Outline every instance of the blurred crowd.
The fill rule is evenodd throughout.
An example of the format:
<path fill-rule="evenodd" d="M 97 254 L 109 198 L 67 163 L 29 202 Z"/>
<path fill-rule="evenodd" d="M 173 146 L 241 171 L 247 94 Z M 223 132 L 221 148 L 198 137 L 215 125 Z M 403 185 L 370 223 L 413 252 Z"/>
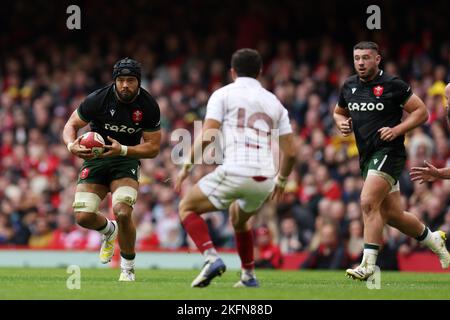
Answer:
<path fill-rule="evenodd" d="M 81 160 L 71 155 L 62 142 L 61 136 L 64 125 L 70 115 L 90 92 L 110 83 L 113 63 L 127 55 L 141 62 L 144 70 L 142 85 L 156 98 L 161 110 L 161 153 L 156 159 L 142 161 L 139 196 L 133 213 L 137 229 L 137 250 L 193 248 L 179 221 L 177 207 L 181 196 L 189 187 L 215 167 L 205 165 L 196 167 L 179 195 L 173 191 L 170 182 L 174 180 L 178 168 L 171 160 L 172 147 L 179 141 L 171 141 L 171 132 L 180 127 L 193 132 L 193 121 L 203 119 L 208 99 L 213 91 L 231 81 L 228 71 L 231 52 L 240 47 L 254 47 L 263 55 L 264 67 L 261 83 L 275 94 L 288 110 L 295 135 L 297 163 L 288 183 L 284 200 L 280 204 L 267 203 L 253 220 L 257 263 L 258 267 L 279 268 L 284 255 L 299 252 L 310 253 L 301 268 L 344 268 L 359 263 L 362 253 L 363 229 L 359 197 L 363 181 L 360 175 L 357 150 L 353 137 L 342 138 L 334 126 L 332 114 L 342 82 L 353 73 L 351 41 L 366 39 L 367 34 L 354 32 L 346 42 L 330 36 L 310 37 L 308 31 L 289 30 L 279 10 L 272 12 L 272 7 L 257 6 L 250 0 L 245 8 L 233 16 L 232 8 L 212 12 L 203 7 L 204 1 L 192 1 L 192 7 L 186 8 L 179 4 L 171 8 L 172 19 L 180 20 L 180 29 L 174 29 L 165 13 L 169 8 L 161 1 L 155 1 L 156 10 L 145 9 L 143 0 L 121 9 L 117 24 L 107 28 L 95 27 L 118 16 L 118 1 L 103 7 L 104 1 L 94 1 L 81 9 L 103 12 L 94 18 L 83 12 L 83 35 L 63 37 L 66 31 L 55 29 L 53 33 L 39 33 L 39 27 L 47 30 L 52 14 L 16 25 L 11 17 L 9 33 L 0 36 L 0 224 L 0 245 L 23 245 L 36 248 L 75 249 L 99 249 L 101 235 L 75 225 L 71 206 Z M 424 100 L 430 114 L 429 122 L 407 134 L 408 162 L 400 182 L 404 207 L 425 222 L 433 231 L 438 228 L 450 233 L 450 181 L 438 181 L 431 184 L 411 183 L 408 169 L 429 160 L 438 167 L 450 166 L 449 131 L 445 115 L 444 86 L 450 79 L 450 42 L 437 39 L 441 18 L 421 20 L 429 27 L 418 33 L 414 41 L 396 41 L 395 32 L 372 33 L 369 37 L 379 43 L 383 58 L 382 67 L 386 72 L 398 75 L 412 85 L 414 93 Z M 394 229 L 386 227 L 380 261 L 382 269 L 398 269 L 396 254 L 408 254 L 422 249 L 415 240 L 408 238 Z M 234 235 L 226 210 L 205 215 L 213 241 L 218 248 L 234 248 Z M 30 12 L 16 4 L 9 3 L 12 17 Z M 335 33 L 337 16 L 320 27 Z M 109 195 L 100 208 L 103 214 L 111 215 Z M 286 23 L 295 23 L 295 15 L 291 9 Z M 119 23 L 128 19 L 133 22 L 129 25 Z M 228 20 L 231 15 L 234 19 L 231 28 Z M 290 6 L 302 5 L 291 1 Z M 354 28 L 351 22 L 346 30 Z"/>

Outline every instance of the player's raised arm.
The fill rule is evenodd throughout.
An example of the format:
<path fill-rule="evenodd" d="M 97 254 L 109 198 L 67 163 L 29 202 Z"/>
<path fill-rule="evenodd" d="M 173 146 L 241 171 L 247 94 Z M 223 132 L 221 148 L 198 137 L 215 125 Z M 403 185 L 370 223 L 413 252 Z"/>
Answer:
<path fill-rule="evenodd" d="M 338 105 L 336 105 L 333 113 L 333 117 L 336 124 L 336 125 L 342 134 L 343 136 L 347 136 L 351 134 L 352 130 L 352 121 L 350 116 L 348 110 L 343 108 Z"/>
<path fill-rule="evenodd" d="M 78 114 L 77 110 L 75 110 L 65 125 L 63 131 L 63 140 L 66 145 L 68 149 L 72 154 L 76 155 L 81 158 L 85 159 L 89 159 L 95 157 L 91 150 L 84 147 L 79 144 L 81 136 L 77 138 L 77 134 L 78 130 L 89 124 L 80 118 Z"/>

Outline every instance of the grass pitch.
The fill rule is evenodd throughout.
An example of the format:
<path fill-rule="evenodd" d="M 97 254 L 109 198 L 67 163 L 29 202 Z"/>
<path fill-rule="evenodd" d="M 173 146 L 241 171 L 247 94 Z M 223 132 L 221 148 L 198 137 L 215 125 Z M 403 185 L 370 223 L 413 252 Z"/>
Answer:
<path fill-rule="evenodd" d="M 289 300 L 296 299 L 450 299 L 450 273 L 405 273 L 381 271 L 381 288 L 377 290 L 369 290 L 364 282 L 354 281 L 346 278 L 343 271 L 274 271 L 258 270 L 257 275 L 262 286 L 258 289 L 232 288 L 233 284 L 239 279 L 236 271 L 228 271 L 221 277 L 215 278 L 208 288 L 190 288 L 191 281 L 197 276 L 198 270 L 158 270 L 136 269 L 136 283 L 118 283 L 119 269 L 81 269 L 81 289 L 68 290 L 66 283 L 70 275 L 63 269 L 0 268 L 0 299 L 18 299 L 95 300 L 99 299 L 152 300 L 160 299 L 167 300 L 215 300 L 278 299 Z"/>

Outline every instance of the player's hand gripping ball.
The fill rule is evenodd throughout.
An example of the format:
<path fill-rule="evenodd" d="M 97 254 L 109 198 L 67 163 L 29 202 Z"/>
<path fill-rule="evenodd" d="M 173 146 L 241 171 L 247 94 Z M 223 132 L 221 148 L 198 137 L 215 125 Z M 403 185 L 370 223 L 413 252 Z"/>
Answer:
<path fill-rule="evenodd" d="M 80 141 L 80 145 L 82 145 L 91 150 L 95 157 L 99 157 L 104 151 L 105 142 L 101 135 L 96 132 L 88 132 L 84 134 L 83 134 L 81 139 Z"/>

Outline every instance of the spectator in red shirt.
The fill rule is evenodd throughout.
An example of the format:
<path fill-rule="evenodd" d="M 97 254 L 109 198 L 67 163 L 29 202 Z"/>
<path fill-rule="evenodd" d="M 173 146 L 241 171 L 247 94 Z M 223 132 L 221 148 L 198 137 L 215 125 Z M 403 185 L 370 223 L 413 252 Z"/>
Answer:
<path fill-rule="evenodd" d="M 53 236 L 50 244 L 50 248 L 55 249 L 62 249 L 66 248 L 66 241 L 67 237 L 70 233 L 76 229 L 73 219 L 73 217 L 67 214 L 59 214 L 57 224 L 57 229 L 53 231 Z"/>
<path fill-rule="evenodd" d="M 337 200 L 341 199 L 342 194 L 342 190 L 338 182 L 330 178 L 329 172 L 327 167 L 321 164 L 317 169 L 315 173 L 315 177 L 316 181 L 319 191 L 322 195 L 324 197 L 331 200 Z"/>
<path fill-rule="evenodd" d="M 304 261 L 300 267 L 302 269 L 340 269 L 345 267 L 345 248 L 339 240 L 337 226 L 331 221 L 327 221 L 321 226 L 320 235 L 320 242 L 319 246 L 316 250 L 311 252 L 307 259 Z"/>
<path fill-rule="evenodd" d="M 281 252 L 278 246 L 273 243 L 272 238 L 270 231 L 265 225 L 256 229 L 255 234 L 255 240 L 256 245 L 255 256 L 255 268 L 264 268 L 277 269 L 281 267 L 282 263 L 282 257 Z"/>

